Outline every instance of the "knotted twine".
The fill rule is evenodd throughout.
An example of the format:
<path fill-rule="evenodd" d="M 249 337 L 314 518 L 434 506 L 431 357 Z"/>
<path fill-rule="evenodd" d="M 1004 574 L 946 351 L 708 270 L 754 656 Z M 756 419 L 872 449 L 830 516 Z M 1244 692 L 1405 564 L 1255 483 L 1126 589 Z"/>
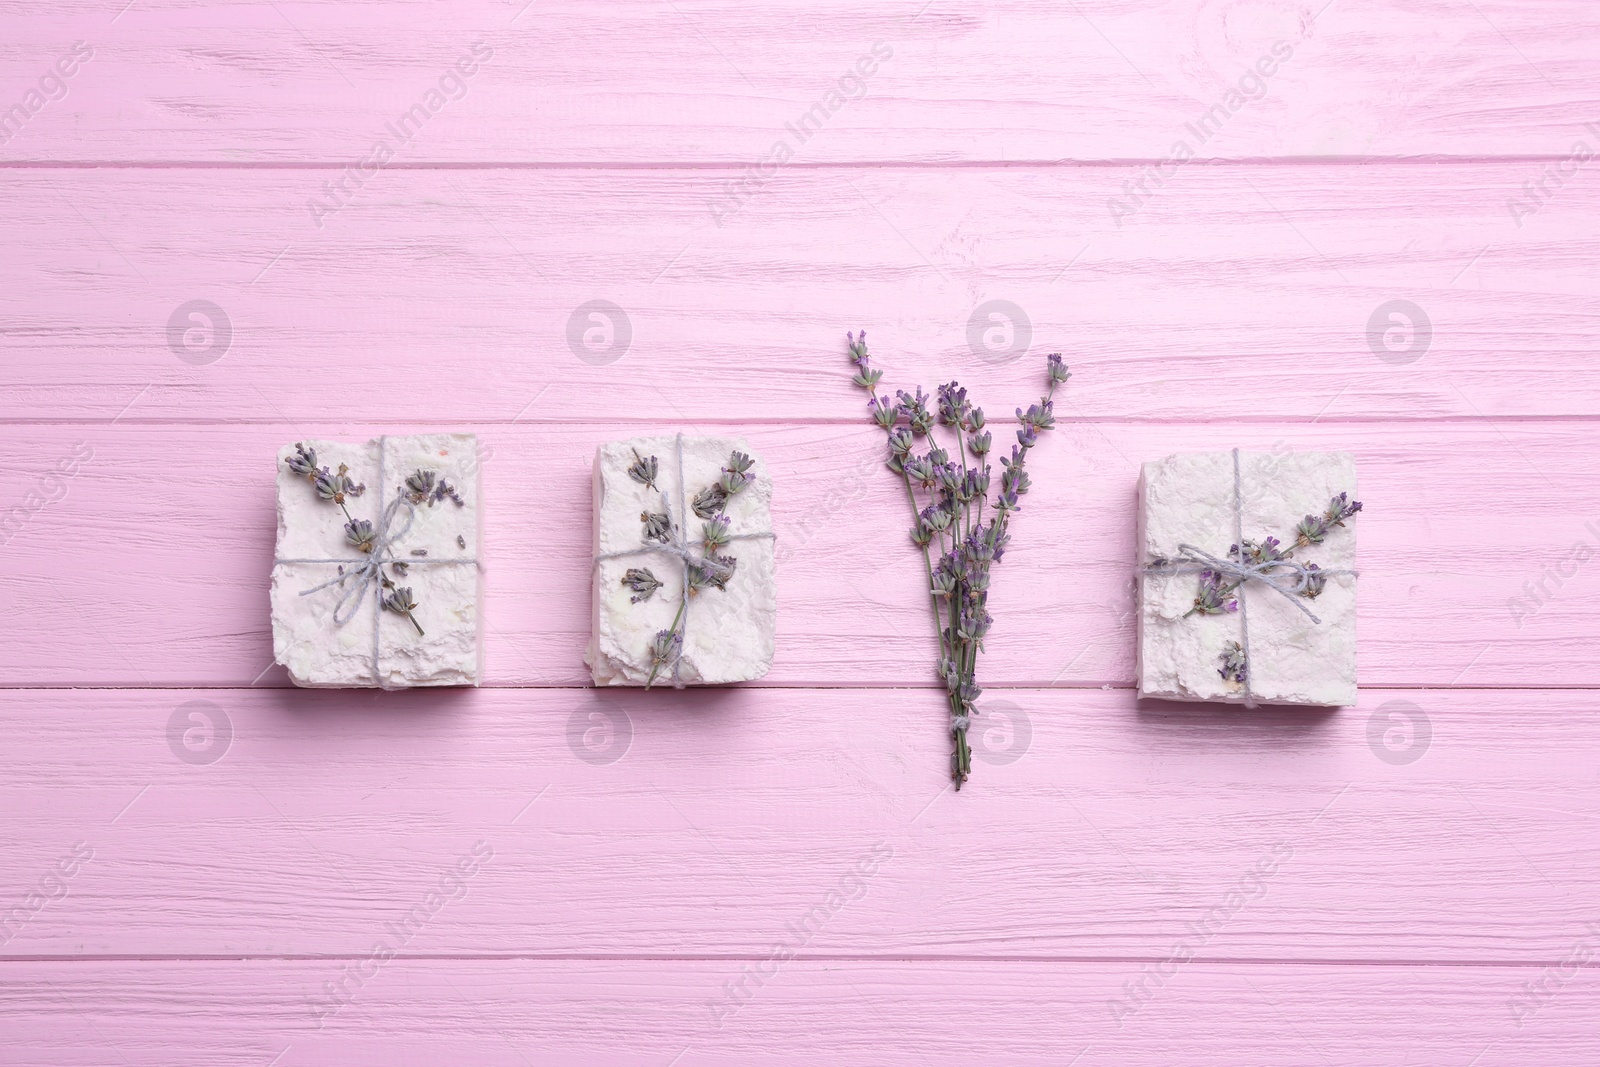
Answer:
<path fill-rule="evenodd" d="M 1211 571 L 1224 580 L 1237 583 L 1242 650 L 1245 664 L 1243 674 L 1243 701 L 1246 707 L 1254 707 L 1246 588 L 1251 581 L 1259 582 L 1283 596 L 1316 625 L 1322 621 L 1310 610 L 1300 595 L 1309 585 L 1314 575 L 1319 579 L 1340 575 L 1357 575 L 1356 571 L 1348 569 L 1312 570 L 1308 565 L 1292 559 L 1279 559 L 1250 563 L 1244 561 L 1243 510 L 1240 450 L 1235 447 L 1232 451 L 1235 531 L 1235 541 L 1240 557 L 1220 558 L 1190 544 L 1179 543 L 1177 557 L 1158 564 L 1147 565 L 1140 570 L 1144 574 L 1193 574 Z"/>
<path fill-rule="evenodd" d="M 668 519 L 668 541 L 662 542 L 642 538 L 640 547 L 595 555 L 592 568 L 596 574 L 602 562 L 610 560 L 651 553 L 667 555 L 678 558 L 682 564 L 680 599 L 682 613 L 677 654 L 674 658 L 671 677 L 673 689 L 685 688 L 681 678 L 681 666 L 690 613 L 689 573 L 692 565 L 707 562 L 705 557 L 692 554 L 683 532 L 686 527 L 688 512 L 685 481 L 682 432 L 675 436 L 675 453 L 680 511 L 685 521 L 681 524 L 675 521 L 667 495 L 662 492 L 662 504 Z M 729 534 L 728 540 L 775 539 L 776 535 L 771 532 Z"/>
<path fill-rule="evenodd" d="M 351 582 L 334 607 L 333 618 L 337 627 L 345 626 L 359 608 L 363 594 L 369 587 L 373 590 L 371 660 L 374 683 L 382 689 L 405 688 L 386 685 L 380 674 L 381 642 L 380 636 L 383 594 L 383 564 L 390 562 L 401 562 L 408 566 L 450 564 L 479 564 L 477 557 L 418 557 L 401 560 L 385 555 L 393 552 L 393 544 L 404 538 L 415 522 L 416 506 L 403 494 L 384 505 L 386 435 L 377 438 L 378 458 L 377 494 L 378 514 L 371 550 L 359 559 L 331 558 L 291 558 L 275 557 L 274 564 L 332 564 L 341 566 L 341 573 L 327 581 L 300 592 L 299 596 L 307 596 L 332 586 Z M 403 516 L 403 524 L 394 529 L 396 516 Z M 342 569 L 352 563 L 357 565 L 352 569 Z"/>

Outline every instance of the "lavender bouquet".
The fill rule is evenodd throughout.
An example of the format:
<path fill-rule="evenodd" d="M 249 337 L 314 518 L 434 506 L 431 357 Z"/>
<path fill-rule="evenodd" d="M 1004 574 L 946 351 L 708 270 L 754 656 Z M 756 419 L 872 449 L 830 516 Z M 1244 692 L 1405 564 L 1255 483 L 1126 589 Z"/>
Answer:
<path fill-rule="evenodd" d="M 993 444 L 983 411 L 969 401 L 966 390 L 954 382 L 938 387 L 935 412 L 928 409 L 929 398 L 919 387 L 914 395 L 899 390 L 893 400 L 877 392 L 883 371 L 871 366 L 864 333 L 847 335 L 849 356 L 857 371 L 853 381 L 871 395 L 867 405 L 872 419 L 887 435 L 889 469 L 901 477 L 913 515 L 910 537 L 923 554 L 939 648 L 936 671 L 945 683 L 953 736 L 952 777 L 958 790 L 971 773 L 971 751 L 966 735 L 982 689 L 976 683 L 977 659 L 993 619 L 986 608 L 991 568 L 1002 559 L 1009 540 L 1009 522 L 1030 486 L 1025 460 L 1041 434 L 1055 427 L 1052 399 L 1055 389 L 1071 376 L 1060 354 L 1049 354 L 1046 367 L 1047 391 L 1038 403 L 1016 413 L 1020 424 L 1009 457 L 1000 456 L 1001 472 L 992 512 L 986 517 L 993 474 L 988 458 Z M 950 428 L 956 458 L 934 438 L 935 424 Z"/>

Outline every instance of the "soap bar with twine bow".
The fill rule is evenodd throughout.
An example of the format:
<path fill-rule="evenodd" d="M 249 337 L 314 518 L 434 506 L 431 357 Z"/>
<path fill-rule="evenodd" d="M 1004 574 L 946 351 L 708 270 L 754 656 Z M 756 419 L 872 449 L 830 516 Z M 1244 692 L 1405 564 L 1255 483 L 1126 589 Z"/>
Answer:
<path fill-rule="evenodd" d="M 300 687 L 396 687 L 477 685 L 481 677 L 479 531 L 479 460 L 476 437 L 465 433 L 382 437 L 362 444 L 306 440 L 282 447 L 277 456 L 278 531 L 271 590 L 274 655 Z"/>
<path fill-rule="evenodd" d="M 1235 451 L 1175 455 L 1144 464 L 1140 483 L 1137 678 L 1139 696 L 1169 699 L 1330 706 L 1356 703 L 1356 516 L 1359 511 L 1354 457 L 1343 452 Z"/>
<path fill-rule="evenodd" d="M 750 681 L 764 676 L 771 667 L 775 646 L 776 602 L 774 548 L 770 511 L 772 489 L 766 466 L 743 439 L 672 434 L 605 443 L 597 451 L 593 475 L 594 539 L 592 636 L 585 657 L 596 686 L 677 687 Z"/>

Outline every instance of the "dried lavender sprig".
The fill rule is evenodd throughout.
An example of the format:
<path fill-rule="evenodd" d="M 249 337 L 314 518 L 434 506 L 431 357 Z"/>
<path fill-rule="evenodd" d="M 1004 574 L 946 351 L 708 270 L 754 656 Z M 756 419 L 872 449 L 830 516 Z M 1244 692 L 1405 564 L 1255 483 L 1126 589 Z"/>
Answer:
<path fill-rule="evenodd" d="M 1242 547 L 1238 544 L 1230 545 L 1228 552 L 1230 558 L 1252 564 L 1292 559 L 1296 550 L 1322 543 L 1332 530 L 1346 525 L 1346 521 L 1363 510 L 1362 502 L 1349 500 L 1348 493 L 1342 492 L 1331 498 L 1327 511 L 1321 516 L 1306 516 L 1296 527 L 1296 540 L 1285 549 L 1277 538 L 1269 536 L 1260 542 L 1246 541 Z M 1297 594 L 1313 600 L 1325 590 L 1327 575 L 1308 575 L 1306 586 Z M 1207 595 L 1205 575 L 1213 573 L 1206 571 L 1201 574 L 1202 590 L 1195 602 L 1196 607 L 1185 615 L 1200 613 L 1215 614 L 1201 607 L 1202 599 Z M 1243 581 L 1235 581 L 1220 589 L 1220 595 L 1231 593 L 1241 585 Z M 1306 565 L 1309 572 L 1320 569 L 1314 563 Z"/>
<path fill-rule="evenodd" d="M 704 553 L 701 558 L 687 560 L 683 595 L 671 626 L 657 633 L 651 645 L 652 668 L 646 682 L 646 689 L 651 686 L 664 665 L 681 655 L 684 622 L 688 600 L 706 589 L 725 591 L 737 567 L 737 557 L 718 553 L 731 542 L 730 523 L 724 512 L 727 501 L 748 487 L 756 478 L 751 472 L 755 460 L 736 449 L 720 472 L 718 480 L 695 495 L 691 505 L 693 512 L 703 520 L 701 543 Z M 641 516 L 645 539 L 671 545 L 675 532 L 669 513 L 654 514 L 645 511 Z M 647 586 L 632 602 L 648 599 L 660 585 L 648 569 L 628 571 L 623 582 L 638 591 Z M 656 457 L 642 458 L 635 452 L 636 462 L 628 473 L 637 481 L 651 486 L 657 473 Z M 630 581 L 636 576 L 648 576 L 650 586 L 640 577 L 637 586 Z"/>
<path fill-rule="evenodd" d="M 417 621 L 413 613 L 418 606 L 414 598 L 410 587 L 395 587 L 385 579 L 384 586 L 393 590 L 382 602 L 384 608 L 407 618 L 416 629 L 419 636 L 425 636 L 423 629 Z"/>
<path fill-rule="evenodd" d="M 847 336 L 849 357 L 858 370 L 853 380 L 869 392 L 869 415 L 886 434 L 890 468 L 901 476 L 913 514 L 911 539 L 922 550 L 939 646 L 938 672 L 946 682 L 955 746 L 951 765 L 957 788 L 970 776 L 971 753 L 965 736 L 981 690 L 974 679 L 976 660 L 993 619 L 986 607 L 990 567 L 1002 557 L 1009 539 L 1008 520 L 1029 488 L 1025 467 L 1026 454 L 1037 442 L 1039 434 L 1055 426 L 1051 402 L 1055 388 L 1071 376 L 1059 354 L 1051 354 L 1046 365 L 1047 391 L 1039 403 L 1019 412 L 1018 442 L 1009 459 L 1002 457 L 1004 471 L 997 494 L 995 519 L 982 522 L 993 475 L 986 458 L 992 448 L 992 435 L 982 431 L 986 421 L 981 410 L 970 404 L 965 390 L 954 382 L 938 388 L 933 412 L 921 388 L 913 394 L 898 391 L 894 402 L 876 392 L 882 375 L 871 363 L 864 332 Z M 935 423 L 951 427 L 956 437 L 957 464 L 932 438 Z M 915 490 L 930 493 L 931 503 L 920 507 Z M 926 438 L 927 453 L 916 455 L 917 441 Z"/>

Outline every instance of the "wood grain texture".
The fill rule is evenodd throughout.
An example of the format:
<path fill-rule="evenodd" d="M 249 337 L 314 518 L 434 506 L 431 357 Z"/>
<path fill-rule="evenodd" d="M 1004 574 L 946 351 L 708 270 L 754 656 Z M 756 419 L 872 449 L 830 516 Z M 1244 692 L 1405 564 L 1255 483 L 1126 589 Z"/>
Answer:
<path fill-rule="evenodd" d="M 1593 557 L 1600 548 L 1600 488 L 1588 474 L 1594 435 L 1591 422 L 1261 425 L 1076 423 L 1069 403 L 1060 428 L 1029 459 L 1034 484 L 991 593 L 998 622 L 989 637 L 980 677 L 997 685 L 1132 685 L 1135 488 L 1139 462 L 1178 450 L 1348 448 L 1359 463 L 1359 671 L 1366 685 L 1600 685 L 1590 647 L 1600 636 L 1600 586 Z M 157 686 L 287 684 L 273 663 L 265 600 L 274 532 L 271 464 L 279 447 L 295 439 L 413 432 L 417 428 L 328 424 L 179 427 L 120 424 L 112 426 L 18 426 L 7 433 L 14 469 L 0 476 L 0 501 L 24 503 L 60 458 L 91 451 L 59 501 L 7 514 L 16 530 L 0 555 L 0 583 L 29 622 L 0 643 L 0 682 L 11 685 Z M 775 474 L 774 529 L 779 539 L 779 650 L 767 685 L 921 685 L 933 683 L 933 627 L 901 487 L 881 466 L 882 433 L 871 425 L 740 425 Z M 590 467 L 598 443 L 633 432 L 624 427 L 528 423 L 482 428 L 488 685 L 586 685 L 582 654 L 589 635 Z M 72 567 L 59 565 L 63 546 L 86 553 Z M 176 468 L 162 456 L 197 457 Z"/>
<path fill-rule="evenodd" d="M 0 1054 L 0 1063 L 44 1067 L 102 1064 L 111 1045 L 126 1064 L 217 1067 L 335 1063 L 403 1067 L 462 1062 L 497 1067 L 606 1063 L 627 1067 L 739 1067 L 746 1064 L 959 1065 L 988 1062 L 1056 1067 L 1176 1063 L 1233 1067 L 1386 1067 L 1398 1063 L 1548 1064 L 1552 1067 L 1587 1067 L 1600 1053 L 1592 1016 L 1600 1005 L 1592 970 L 1569 979 L 1518 1027 L 1507 1003 L 1542 972 L 1524 967 L 1246 967 L 1196 962 L 1178 970 L 1137 1013 L 1116 1026 L 1108 1005 L 1141 975 L 1138 965 L 953 962 L 933 968 L 902 961 L 789 961 L 719 1028 L 711 1011 L 741 972 L 725 961 L 586 962 L 391 960 L 319 1031 L 308 1002 L 341 973 L 340 961 L 247 963 L 19 964 L 0 974 L 0 1010 L 16 1021 Z"/>
<path fill-rule="evenodd" d="M 973 781 L 959 794 L 948 791 L 948 733 L 936 693 L 799 689 L 597 693 L 591 690 L 368 693 L 290 690 L 6 691 L 0 704 L 9 750 L 0 786 L 11 907 L 80 842 L 94 851 L 59 898 L 15 921 L 3 957 L 354 955 L 387 936 L 475 849 L 489 856 L 405 941 L 407 955 L 758 957 L 793 939 L 796 955 L 908 958 L 1160 959 L 1188 947 L 1202 959 L 1555 963 L 1599 919 L 1600 867 L 1586 841 L 1600 812 L 1600 782 L 1587 755 L 1600 737 L 1592 692 L 1364 690 L 1359 707 L 1334 712 L 1264 711 L 1136 701 L 1128 691 L 993 690 L 984 698 Z"/>
<path fill-rule="evenodd" d="M 1585 0 L 1172 0 L 826 3 L 708 0 L 201 3 L 195 0 L 0 2 L 0 719 L 0 1065 L 864 1064 L 1582 1065 L 1599 1062 L 1596 641 L 1600 640 L 1596 188 L 1600 9 Z M 1332 712 L 1254 711 L 1134 700 L 1130 598 L 1137 463 L 1155 455 L 1232 447 L 1352 449 L 1360 462 L 1360 705 Z M 264 587 L 272 549 L 271 456 L 285 441 L 426 429 L 476 429 L 485 444 L 488 689 L 387 693 L 294 691 L 271 662 Z M 779 660 L 763 686 L 675 693 L 584 689 L 591 450 L 647 428 L 746 434 L 774 469 L 781 564 Z M 1063 350 L 1076 370 L 998 579 L 975 781 L 949 793 L 947 727 L 930 679 L 930 626 L 902 509 L 842 360 L 842 331 L 865 326 L 892 386 L 962 379 L 995 420 L 1034 397 L 1043 354 Z M 1267 59 L 1263 91 L 1240 76 Z"/>
<path fill-rule="evenodd" d="M 412 172 L 380 174 L 318 230 L 305 205 L 327 179 L 323 173 L 197 170 L 5 172 L 0 224 L 19 250 L 0 295 L 7 359 L 0 419 L 69 420 L 506 422 L 519 417 L 684 422 L 859 418 L 863 405 L 844 372 L 843 331 L 867 326 L 893 382 L 934 384 L 955 376 L 983 391 L 996 414 L 1033 395 L 1044 352 L 1065 351 L 1077 372 L 1069 402 L 1077 416 L 1132 421 L 1600 415 L 1599 294 L 1593 273 L 1574 269 L 1600 255 L 1594 176 L 1584 170 L 1517 227 L 1506 205 L 1539 166 L 1510 162 L 1465 166 L 1188 167 L 1119 228 L 1105 207 L 1131 170 L 795 171 L 719 228 L 710 212 L 725 172 Z M 1426 336 L 1403 327 L 1375 354 L 1369 325 L 1392 300 L 1412 301 L 1429 320 Z M 1022 336 L 983 311 L 994 300 L 1018 307 L 1032 329 L 1028 354 L 1003 355 Z M 198 298 L 220 306 L 230 334 L 200 331 L 180 308 Z M 968 341 L 973 316 L 988 327 L 1001 355 Z M 597 320 L 579 309 L 598 298 L 623 309 Z"/>
<path fill-rule="evenodd" d="M 398 163 L 757 163 L 786 141 L 797 162 L 1156 159 L 1186 136 L 1204 158 L 1565 154 L 1582 123 L 1599 120 L 1591 90 L 1600 60 L 1600 15 L 1584 0 L 1478 0 L 1470 4 L 1384 0 L 1154 0 L 1064 5 L 1036 0 L 909 0 L 866 7 L 837 0 L 554 2 L 471 0 L 446 7 L 387 1 L 356 5 L 296 1 L 220 8 L 191 0 L 133 5 L 71 0 L 20 17 L 1 57 L 9 107 L 79 39 L 95 49 L 62 97 L 45 104 L 0 151 L 12 160 L 271 162 L 355 161 L 385 137 L 398 148 Z M 421 129 L 403 143 L 386 128 L 431 91 L 441 92 Z M 440 82 L 476 43 L 491 53 L 461 85 Z M 1239 81 L 1280 43 L 1291 53 L 1260 86 Z M 1185 132 L 1220 102 L 1233 112 L 1207 140 Z M 875 45 L 890 55 L 860 83 L 850 78 Z"/>

